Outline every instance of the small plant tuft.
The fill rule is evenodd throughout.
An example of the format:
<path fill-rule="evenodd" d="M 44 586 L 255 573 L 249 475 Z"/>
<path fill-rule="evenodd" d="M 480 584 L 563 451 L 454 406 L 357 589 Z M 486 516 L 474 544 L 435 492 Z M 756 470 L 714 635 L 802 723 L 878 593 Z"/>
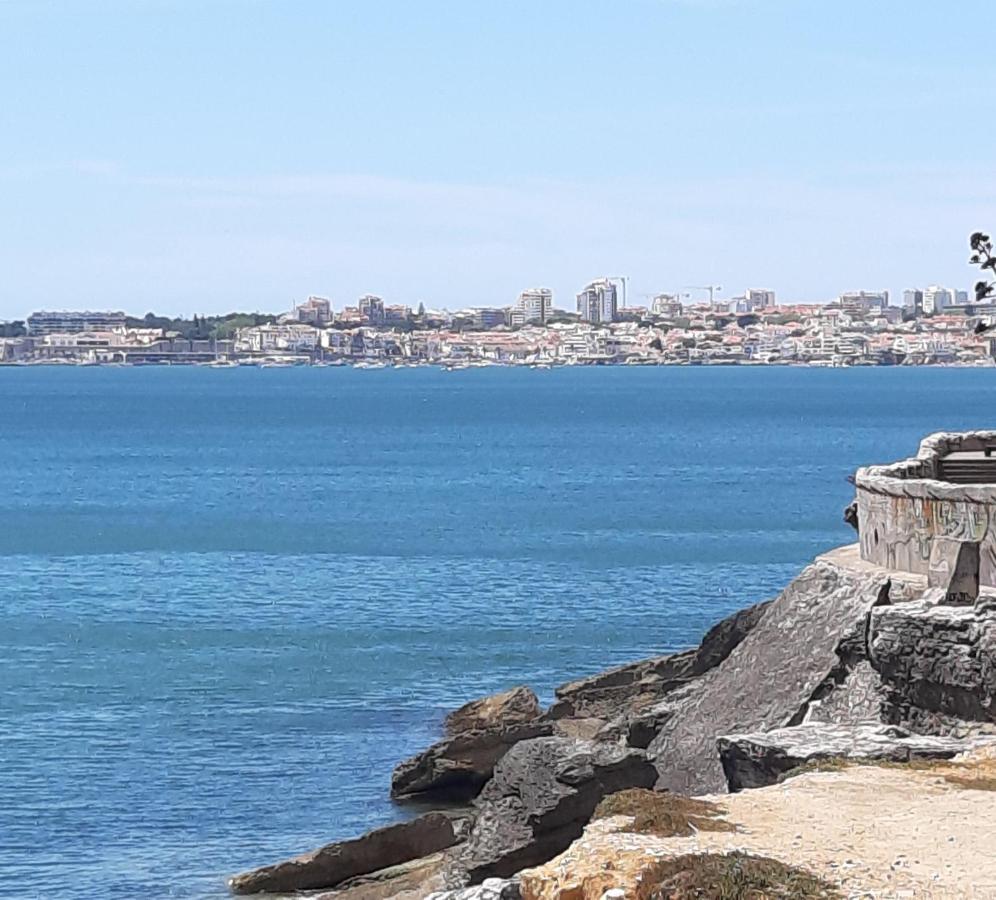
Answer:
<path fill-rule="evenodd" d="M 804 870 L 791 866 L 772 858 L 733 852 L 726 854 L 689 854 L 662 861 L 654 875 L 655 886 L 649 894 L 650 900 L 841 900 L 841 894 L 833 885 Z"/>
<path fill-rule="evenodd" d="M 726 812 L 723 808 L 715 804 L 674 794 L 643 789 L 629 789 L 605 797 L 600 803 L 592 816 L 593 820 L 617 816 L 628 816 L 634 819 L 633 823 L 627 830 L 638 833 L 647 833 L 666 837 L 691 835 L 698 831 L 736 831 L 735 825 L 718 817 Z"/>

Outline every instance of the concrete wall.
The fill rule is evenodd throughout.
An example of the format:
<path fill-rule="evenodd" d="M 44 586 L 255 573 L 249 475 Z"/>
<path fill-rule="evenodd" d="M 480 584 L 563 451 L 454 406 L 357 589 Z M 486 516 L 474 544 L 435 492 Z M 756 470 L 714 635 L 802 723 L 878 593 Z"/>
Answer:
<path fill-rule="evenodd" d="M 856 478 L 861 557 L 885 568 L 927 575 L 931 583 L 946 586 L 948 577 L 954 572 L 964 543 L 979 544 L 979 579 L 982 585 L 996 586 L 996 485 L 958 485 L 935 480 L 938 460 L 949 452 L 979 450 L 996 443 L 996 431 L 960 434 L 935 433 L 924 440 L 916 457 L 886 466 L 875 466 L 859 469 Z"/>

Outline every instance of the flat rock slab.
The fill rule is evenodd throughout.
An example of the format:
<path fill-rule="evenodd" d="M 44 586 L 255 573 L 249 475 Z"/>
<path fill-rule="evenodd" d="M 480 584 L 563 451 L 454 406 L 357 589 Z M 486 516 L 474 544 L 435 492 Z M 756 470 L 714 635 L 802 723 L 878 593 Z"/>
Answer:
<path fill-rule="evenodd" d="M 294 858 L 233 876 L 227 884 L 234 894 L 278 893 L 331 888 L 351 879 L 434 854 L 453 846 L 459 841 L 462 821 L 441 813 L 430 813 L 409 821 L 374 830 L 359 838 L 330 844 Z"/>
<path fill-rule="evenodd" d="M 806 763 L 825 759 L 880 760 L 904 762 L 914 759 L 949 759 L 988 743 L 996 743 L 996 739 L 974 738 L 965 739 L 914 734 L 895 726 L 873 723 L 849 725 L 837 725 L 814 722 L 764 733 L 730 735 L 721 737 L 717 741 L 720 758 L 730 792 L 773 785 L 787 772 Z"/>

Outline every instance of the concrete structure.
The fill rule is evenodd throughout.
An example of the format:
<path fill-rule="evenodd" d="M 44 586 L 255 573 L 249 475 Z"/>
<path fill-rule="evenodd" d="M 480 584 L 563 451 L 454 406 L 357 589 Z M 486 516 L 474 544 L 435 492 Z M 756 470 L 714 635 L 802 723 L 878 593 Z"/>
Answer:
<path fill-rule="evenodd" d="M 947 602 L 968 602 L 976 600 L 980 586 L 996 587 L 996 430 L 961 433 L 937 433 L 924 439 L 916 456 L 890 465 L 871 466 L 859 469 L 855 477 L 857 492 L 857 521 L 862 559 L 887 569 L 927 576 L 929 586 L 943 589 Z"/>
<path fill-rule="evenodd" d="M 889 291 L 858 291 L 842 293 L 839 298 L 839 303 L 842 310 L 850 315 L 861 317 L 873 312 L 877 313 L 889 305 Z"/>
<path fill-rule="evenodd" d="M 957 298 L 957 294 L 953 289 L 932 285 L 923 291 L 923 301 L 922 306 L 924 314 L 930 315 L 938 313 L 956 304 Z"/>
<path fill-rule="evenodd" d="M 51 334 L 85 332 L 102 332 L 126 328 L 126 315 L 122 311 L 38 311 L 31 314 L 27 320 L 28 333 L 33 336 Z"/>
<path fill-rule="evenodd" d="M 469 315 L 475 328 L 487 330 L 505 325 L 507 314 L 505 308 L 489 307 L 479 307 L 469 310 Z"/>
<path fill-rule="evenodd" d="M 269 324 L 240 329 L 235 346 L 238 351 L 253 353 L 311 353 L 317 348 L 319 331 L 311 326 L 302 324 Z"/>
<path fill-rule="evenodd" d="M 607 323 L 616 320 L 618 306 L 616 286 L 610 279 L 602 278 L 589 283 L 577 296 L 577 310 L 584 321 L 595 323 Z"/>
<path fill-rule="evenodd" d="M 383 324 L 385 320 L 385 307 L 383 299 L 375 295 L 366 295 L 360 298 L 358 305 L 359 313 L 364 323 L 369 324 Z"/>
<path fill-rule="evenodd" d="M 311 325 L 317 327 L 324 327 L 331 323 L 333 318 L 330 299 L 312 295 L 303 303 L 295 306 L 287 318 L 290 321 Z"/>
<path fill-rule="evenodd" d="M 552 291 L 548 288 L 531 288 L 521 292 L 511 310 L 510 315 L 510 325 L 522 325 L 536 322 L 544 325 L 552 313 Z"/>
<path fill-rule="evenodd" d="M 655 296 L 652 301 L 651 310 L 654 315 L 672 318 L 676 318 L 681 316 L 683 311 L 682 303 L 678 294 L 671 294 L 663 293 Z"/>

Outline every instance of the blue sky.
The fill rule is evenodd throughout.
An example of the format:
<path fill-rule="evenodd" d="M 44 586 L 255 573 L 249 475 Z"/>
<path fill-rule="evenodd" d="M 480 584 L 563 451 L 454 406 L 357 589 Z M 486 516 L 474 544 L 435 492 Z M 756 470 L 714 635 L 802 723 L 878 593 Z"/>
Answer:
<path fill-rule="evenodd" d="M 967 234 L 978 228 L 996 228 L 996 135 L 989 5 L 982 2 L 753 0 L 507 0 L 497 3 L 427 0 L 0 0 L 0 318 L 21 317 L 34 308 L 91 307 L 182 313 L 284 308 L 311 292 L 331 296 L 337 309 L 369 291 L 396 302 L 445 306 L 508 304 L 523 286 L 548 285 L 565 308 L 585 281 L 604 274 L 631 276 L 630 301 L 685 285 L 719 283 L 732 295 L 749 286 L 775 288 L 784 300 L 825 300 L 846 289 L 903 287 L 936 282 L 968 287 Z"/>

